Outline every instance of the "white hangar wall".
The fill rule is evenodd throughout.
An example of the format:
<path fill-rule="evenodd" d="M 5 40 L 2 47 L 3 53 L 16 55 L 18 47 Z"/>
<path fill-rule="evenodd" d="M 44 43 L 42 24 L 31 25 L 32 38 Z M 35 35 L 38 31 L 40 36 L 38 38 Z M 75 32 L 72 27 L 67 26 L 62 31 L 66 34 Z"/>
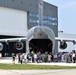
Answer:
<path fill-rule="evenodd" d="M 67 44 L 67 48 L 65 49 L 64 50 L 59 48 L 60 43 L 58 41 L 58 52 L 72 52 L 72 50 L 75 50 L 76 52 L 76 43 L 74 46 L 73 42 L 66 42 Z M 76 40 L 76 34 L 65 33 L 63 32 L 58 32 L 58 37 L 61 38 L 67 38 Z"/>
<path fill-rule="evenodd" d="M 27 12 L 25 11 L 18 10 L 9 8 L 1 7 L 0 8 L 0 35 L 6 35 L 19 36 L 26 36 L 27 32 Z"/>

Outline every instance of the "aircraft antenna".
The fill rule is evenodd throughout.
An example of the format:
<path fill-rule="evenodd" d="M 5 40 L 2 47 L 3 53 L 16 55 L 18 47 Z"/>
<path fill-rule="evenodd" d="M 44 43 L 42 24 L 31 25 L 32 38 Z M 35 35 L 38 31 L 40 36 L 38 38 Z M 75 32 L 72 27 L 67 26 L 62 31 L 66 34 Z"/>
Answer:
<path fill-rule="evenodd" d="M 43 25 L 43 0 L 38 0 L 38 14 L 39 24 L 37 25 Z"/>

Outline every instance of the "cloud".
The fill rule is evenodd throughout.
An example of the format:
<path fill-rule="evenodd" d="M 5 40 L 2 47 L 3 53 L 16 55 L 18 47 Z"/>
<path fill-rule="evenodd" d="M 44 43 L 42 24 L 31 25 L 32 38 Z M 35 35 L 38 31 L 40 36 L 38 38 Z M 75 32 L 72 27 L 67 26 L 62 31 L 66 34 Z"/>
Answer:
<path fill-rule="evenodd" d="M 76 1 L 70 1 L 70 2 L 60 5 L 59 4 L 59 9 L 66 9 L 69 8 L 67 9 L 72 8 L 76 8 Z"/>

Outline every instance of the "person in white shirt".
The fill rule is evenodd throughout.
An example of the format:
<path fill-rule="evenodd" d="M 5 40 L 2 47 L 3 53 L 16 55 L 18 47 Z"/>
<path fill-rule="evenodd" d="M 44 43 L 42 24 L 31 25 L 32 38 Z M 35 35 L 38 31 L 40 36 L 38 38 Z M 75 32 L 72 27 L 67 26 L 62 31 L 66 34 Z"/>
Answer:
<path fill-rule="evenodd" d="M 2 54 L 0 52 L 0 60 L 2 58 Z"/>
<path fill-rule="evenodd" d="M 75 58 L 75 52 L 73 52 L 72 57 L 72 61 L 74 64 L 76 59 Z"/>
<path fill-rule="evenodd" d="M 37 60 L 37 54 L 35 52 L 34 57 L 34 61 L 36 64 Z"/>

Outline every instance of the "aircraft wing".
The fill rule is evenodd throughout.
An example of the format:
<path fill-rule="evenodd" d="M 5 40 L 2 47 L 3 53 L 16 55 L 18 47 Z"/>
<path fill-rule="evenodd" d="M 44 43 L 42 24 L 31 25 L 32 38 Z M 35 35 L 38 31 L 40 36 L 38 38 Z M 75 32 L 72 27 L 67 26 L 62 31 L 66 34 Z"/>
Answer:
<path fill-rule="evenodd" d="M 57 41 L 61 41 L 70 42 L 75 42 L 76 44 L 76 39 L 66 38 L 61 38 L 55 37 L 56 42 Z"/>
<path fill-rule="evenodd" d="M 24 37 L 22 38 L 12 38 L 0 39 L 0 51 L 3 50 L 3 46 L 2 42 L 6 42 L 7 45 L 8 43 L 9 42 L 17 42 L 16 45 L 16 49 L 18 50 L 22 50 L 24 45 L 22 44 L 24 43 L 20 42 L 27 39 Z"/>
<path fill-rule="evenodd" d="M 56 37 L 55 40 L 60 42 L 60 49 L 66 49 L 67 47 L 67 43 L 65 42 L 72 42 L 74 46 L 76 43 L 76 39 L 66 38 L 60 38 Z"/>
<path fill-rule="evenodd" d="M 26 40 L 25 36 L 24 38 L 12 38 L 0 39 L 0 42 L 8 42 L 6 41 L 12 42 L 17 41 Z"/>
<path fill-rule="evenodd" d="M 61 38 L 55 37 L 55 40 L 60 42 L 60 49 L 66 49 L 67 47 L 67 43 L 65 42 L 72 42 L 74 46 L 76 43 L 76 39 L 66 38 Z"/>

